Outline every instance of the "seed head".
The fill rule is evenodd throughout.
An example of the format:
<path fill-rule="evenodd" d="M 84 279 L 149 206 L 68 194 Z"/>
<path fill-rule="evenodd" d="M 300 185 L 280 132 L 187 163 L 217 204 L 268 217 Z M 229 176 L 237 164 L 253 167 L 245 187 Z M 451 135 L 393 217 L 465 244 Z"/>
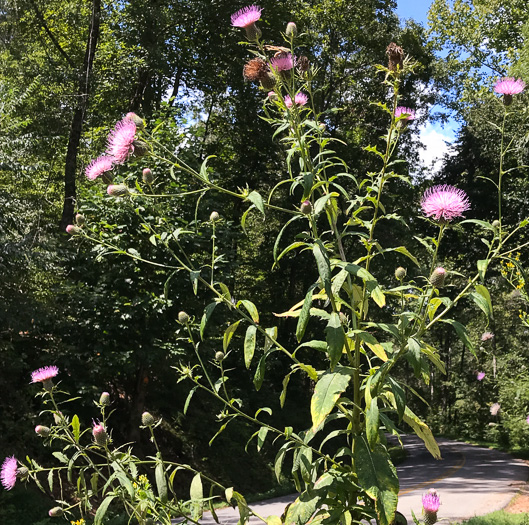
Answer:
<path fill-rule="evenodd" d="M 300 210 L 303 214 L 308 215 L 312 213 L 313 208 L 311 202 L 308 200 L 306 200 L 301 204 L 300 209 Z"/>
<path fill-rule="evenodd" d="M 263 59 L 257 57 L 252 59 L 246 63 L 243 69 L 243 75 L 245 80 L 253 82 L 257 82 L 261 81 L 267 77 L 270 71 L 270 70 L 267 64 Z"/>
<path fill-rule="evenodd" d="M 216 211 L 212 211 L 214 212 L 211 212 L 209 220 L 212 222 L 215 222 L 219 220 L 220 218 L 219 213 Z"/>
<path fill-rule="evenodd" d="M 69 225 L 66 227 L 66 231 L 69 235 L 76 236 L 74 235 L 79 235 L 82 233 L 82 229 L 79 227 L 75 225 Z"/>
<path fill-rule="evenodd" d="M 50 517 L 59 517 L 63 516 L 64 512 L 62 508 L 60 507 L 55 507 L 51 509 L 50 509 L 48 513 Z"/>
<path fill-rule="evenodd" d="M 218 362 L 222 362 L 224 360 L 225 356 L 225 354 L 221 351 L 217 351 L 215 354 L 215 360 Z"/>
<path fill-rule="evenodd" d="M 116 185 L 109 185 L 107 188 L 107 194 L 110 196 L 118 198 L 120 197 L 124 197 L 130 195 L 130 191 L 128 187 L 126 185 L 122 184 L 118 184 Z"/>
<path fill-rule="evenodd" d="M 142 172 L 142 179 L 144 183 L 148 184 L 152 184 L 154 180 L 154 177 L 151 170 L 148 168 L 144 168 Z"/>
<path fill-rule="evenodd" d="M 391 71 L 397 71 L 402 70 L 403 67 L 404 53 L 403 49 L 395 43 L 393 42 L 388 45 L 386 52 L 388 56 L 388 69 Z"/>

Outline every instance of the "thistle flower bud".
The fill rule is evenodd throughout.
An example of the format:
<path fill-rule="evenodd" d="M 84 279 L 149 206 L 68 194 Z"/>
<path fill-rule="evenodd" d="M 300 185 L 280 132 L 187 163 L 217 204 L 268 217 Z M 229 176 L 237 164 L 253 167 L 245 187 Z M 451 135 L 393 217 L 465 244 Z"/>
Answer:
<path fill-rule="evenodd" d="M 246 25 L 245 29 L 247 37 L 249 41 L 256 41 L 262 36 L 262 32 L 255 24 L 251 24 L 247 26 Z"/>
<path fill-rule="evenodd" d="M 405 278 L 407 273 L 406 269 L 402 267 L 398 267 L 395 271 L 395 275 L 396 279 L 400 281 L 404 279 Z"/>
<path fill-rule="evenodd" d="M 260 79 L 261 86 L 266 90 L 271 90 L 275 88 L 277 81 L 275 77 L 272 73 L 266 73 L 268 74 L 262 76 Z"/>
<path fill-rule="evenodd" d="M 299 71 L 303 73 L 308 71 L 310 67 L 310 62 L 308 58 L 306 56 L 302 55 L 296 61 Z"/>
<path fill-rule="evenodd" d="M 446 270 L 441 267 L 437 267 L 433 272 L 430 278 L 430 282 L 435 288 L 439 288 L 443 286 L 444 286 L 446 275 Z"/>
<path fill-rule="evenodd" d="M 186 324 L 189 322 L 190 318 L 188 314 L 184 311 L 180 311 L 178 314 L 178 322 L 181 324 Z"/>
<path fill-rule="evenodd" d="M 139 158 L 145 156 L 148 152 L 149 154 L 149 148 L 146 142 L 136 139 L 132 142 L 132 145 L 134 149 L 133 153 L 135 157 Z"/>
<path fill-rule="evenodd" d="M 103 392 L 100 397 L 99 402 L 99 404 L 103 406 L 107 406 L 110 405 L 110 394 L 107 392 Z"/>
<path fill-rule="evenodd" d="M 109 438 L 107 433 L 104 427 L 101 423 L 96 424 L 95 422 L 93 428 L 92 432 L 94 437 L 95 442 L 100 446 L 105 446 L 108 442 Z"/>
<path fill-rule="evenodd" d="M 213 211 L 210 215 L 209 221 L 210 220 L 211 222 L 215 222 L 219 220 L 220 218 L 219 213 L 217 211 Z"/>
<path fill-rule="evenodd" d="M 503 97 L 503 104 L 506 106 L 510 106 L 512 103 L 513 99 L 513 95 L 511 94 L 504 94 Z"/>
<path fill-rule="evenodd" d="M 75 217 L 76 224 L 81 227 L 85 224 L 85 218 L 83 214 L 79 213 L 78 212 Z"/>
<path fill-rule="evenodd" d="M 63 516 L 64 512 L 62 508 L 58 507 L 53 507 L 55 508 L 50 509 L 48 513 L 50 517 L 59 517 Z"/>
<path fill-rule="evenodd" d="M 436 490 L 431 488 L 427 493 L 423 495 L 422 499 L 424 520 L 426 525 L 434 525 L 437 521 L 437 512 L 440 506 L 440 500 Z"/>
<path fill-rule="evenodd" d="M 218 362 L 222 362 L 224 360 L 225 356 L 225 354 L 221 351 L 217 351 L 215 354 L 215 360 Z"/>
<path fill-rule="evenodd" d="M 48 437 L 50 434 L 50 428 L 46 426 L 41 425 L 37 425 L 35 428 L 35 432 L 42 437 Z"/>
<path fill-rule="evenodd" d="M 72 225 L 68 225 L 66 228 L 66 232 L 71 235 L 73 236 L 81 234 L 82 232 L 81 228 L 77 227 L 79 226 Z"/>
<path fill-rule="evenodd" d="M 137 130 L 141 130 L 145 128 L 145 123 L 143 119 L 133 112 L 129 112 L 125 117 L 125 119 L 130 120 L 135 123 Z"/>
<path fill-rule="evenodd" d="M 148 168 L 144 168 L 142 174 L 142 179 L 144 183 L 148 184 L 152 184 L 154 180 L 154 177 L 151 170 Z"/>
<path fill-rule="evenodd" d="M 22 466 L 17 469 L 17 479 L 19 479 L 23 481 L 27 479 L 29 475 L 29 471 L 26 466 Z"/>
<path fill-rule="evenodd" d="M 153 416 L 148 412 L 144 412 L 142 415 L 141 420 L 142 418 L 142 424 L 149 427 L 154 425 L 155 424 L 155 420 Z"/>
<path fill-rule="evenodd" d="M 492 227 L 495 229 L 499 229 L 500 227 L 500 222 L 499 220 L 495 220 L 494 222 L 493 220 Z"/>
<path fill-rule="evenodd" d="M 287 37 L 291 39 L 296 37 L 298 33 L 296 24 L 293 22 L 289 22 L 287 25 L 286 30 L 285 32 Z"/>
<path fill-rule="evenodd" d="M 122 184 L 118 184 L 116 185 L 109 185 L 107 188 L 107 194 L 113 197 L 124 197 L 130 195 L 130 191 L 128 187 L 126 185 Z"/>
<path fill-rule="evenodd" d="M 388 69 L 391 71 L 397 71 L 402 70 L 403 67 L 404 53 L 403 49 L 395 43 L 393 42 L 388 45 L 386 52 L 388 56 Z"/>
<path fill-rule="evenodd" d="M 312 205 L 310 201 L 308 200 L 306 200 L 301 204 L 300 209 L 300 210 L 303 214 L 308 215 L 311 213 L 312 213 Z"/>
<path fill-rule="evenodd" d="M 63 413 L 59 411 L 59 412 L 53 414 L 54 421 L 56 425 L 58 425 L 63 421 L 64 417 Z"/>

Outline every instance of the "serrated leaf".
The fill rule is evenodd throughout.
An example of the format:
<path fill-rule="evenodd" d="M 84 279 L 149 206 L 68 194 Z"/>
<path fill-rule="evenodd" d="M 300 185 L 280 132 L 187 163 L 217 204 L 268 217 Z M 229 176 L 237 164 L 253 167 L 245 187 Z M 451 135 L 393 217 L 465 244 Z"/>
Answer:
<path fill-rule="evenodd" d="M 257 327 L 254 325 L 250 325 L 247 329 L 245 337 L 244 346 L 244 357 L 246 368 L 249 369 L 254 355 L 256 344 L 256 337 Z"/>
<path fill-rule="evenodd" d="M 116 496 L 114 495 L 109 495 L 103 500 L 96 513 L 94 519 L 94 525 L 103 525 L 103 519 L 107 511 L 109 506 Z"/>

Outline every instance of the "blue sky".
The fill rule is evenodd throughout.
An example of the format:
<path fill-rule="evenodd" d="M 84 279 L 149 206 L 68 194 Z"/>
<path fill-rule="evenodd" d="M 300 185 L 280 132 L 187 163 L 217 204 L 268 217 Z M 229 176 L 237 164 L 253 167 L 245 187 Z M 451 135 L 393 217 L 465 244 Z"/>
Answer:
<path fill-rule="evenodd" d="M 429 0 L 397 0 L 397 12 L 400 17 L 405 19 L 412 18 L 419 22 L 426 24 L 427 20 L 427 12 L 432 2 Z"/>

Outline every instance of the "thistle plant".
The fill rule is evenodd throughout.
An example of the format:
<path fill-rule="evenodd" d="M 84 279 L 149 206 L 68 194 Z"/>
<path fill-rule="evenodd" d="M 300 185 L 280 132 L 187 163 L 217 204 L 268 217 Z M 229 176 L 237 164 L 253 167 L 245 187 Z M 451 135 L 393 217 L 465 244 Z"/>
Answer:
<path fill-rule="evenodd" d="M 502 144 L 498 194 L 498 224 L 466 218 L 459 225 L 474 225 L 486 231 L 486 254 L 476 262 L 476 273 L 459 280 L 460 273 L 446 269 L 438 254 L 445 233 L 474 207 L 464 192 L 452 186 L 435 186 L 426 191 L 416 211 L 438 231 L 436 237 L 417 238 L 424 250 L 420 258 L 399 242 L 384 247 L 377 238 L 381 228 L 405 219 L 387 205 L 388 184 L 397 179 L 409 183 L 396 156 L 401 135 L 409 132 L 416 109 L 401 106 L 400 85 L 417 65 L 396 43 L 388 46 L 389 65 L 377 66 L 388 100 L 376 103 L 388 126 L 379 144 L 365 146 L 379 168 L 359 176 L 333 151 L 339 141 L 327 133 L 324 114 L 317 108 L 313 89 L 318 70 L 296 52 L 298 29 L 288 25 L 283 46 L 266 44 L 256 23 L 262 15 L 259 6 L 250 6 L 232 15 L 231 25 L 245 29 L 253 57 L 244 67 L 244 77 L 263 88 L 263 115 L 284 147 L 286 172 L 266 196 L 254 189 L 223 188 L 210 173 L 208 157 L 196 170 L 133 114 L 129 114 L 111 131 L 107 153 L 89 164 L 86 174 L 91 181 L 106 183 L 108 196 L 134 208 L 142 221 L 142 231 L 170 263 L 144 257 L 135 249 L 123 250 L 90 223 L 90 212 L 68 230 L 74 240 L 94 243 L 101 256 L 116 252 L 167 272 L 184 271 L 190 275 L 190 294 L 199 290 L 210 299 L 202 312 L 180 312 L 178 320 L 186 331 L 185 343 L 194 353 L 194 362 L 173 364 L 178 380 L 190 383 L 184 410 L 188 410 L 196 391 L 206 392 L 221 405 L 215 439 L 234 420 L 243 419 L 255 427 L 254 436 L 258 451 L 273 439 L 279 446 L 274 468 L 279 479 L 287 467 L 300 495 L 282 516 L 260 517 L 248 505 L 243 495 L 198 473 L 189 466 L 165 461 L 155 441 L 157 423 L 151 414 L 144 414 L 143 425 L 156 446 L 157 455 L 142 461 L 132 454 L 131 446 L 115 447 L 106 409 L 109 401 L 100 401 L 101 419 L 83 430 L 78 419 L 62 416 L 56 401 L 57 388 L 46 384 L 42 395 L 50 413 L 59 420 L 45 439 L 66 441 L 60 467 L 45 469 L 29 460 L 26 475 L 42 486 L 38 476 L 48 471 L 51 481 L 58 472 L 78 475 L 76 507 L 83 515 L 99 505 L 95 520 L 100 523 L 110 503 L 119 501 L 127 513 L 141 524 L 151 519 L 166 524 L 175 515 L 195 523 L 200 517 L 205 503 L 218 496 L 238 507 L 242 525 L 253 515 L 272 525 L 301 525 L 317 519 L 327 524 L 372 521 L 384 525 L 394 523 L 398 503 L 399 481 L 387 449 L 386 434 L 400 435 L 404 422 L 420 437 L 435 459 L 442 456 L 430 429 L 409 407 L 406 388 L 393 374 L 406 361 L 417 377 L 428 384 L 430 365 L 442 372 L 446 370 L 428 334 L 440 322 L 450 326 L 473 353 L 475 348 L 464 326 L 450 316 L 461 299 L 471 298 L 488 319 L 493 315 L 491 297 L 485 285 L 487 269 L 495 262 L 508 260 L 525 245 L 515 241 L 525 222 L 509 231 L 501 221 L 501 196 L 504 158 L 510 152 Z M 297 320 L 293 337 L 275 325 L 263 326 L 258 297 L 235 299 L 218 266 L 227 247 L 220 245 L 216 234 L 224 226 L 218 211 L 202 219 L 212 229 L 211 254 L 199 256 L 187 252 L 181 239 L 192 239 L 197 229 L 176 228 L 164 219 L 155 224 L 142 217 L 142 204 L 158 199 L 197 199 L 197 203 L 208 192 L 243 202 L 242 231 L 251 212 L 265 217 L 272 212 L 283 219 L 274 247 L 274 263 L 277 267 L 288 254 L 310 253 L 318 277 L 290 308 L 277 316 Z M 282 382 L 281 407 L 287 398 L 289 382 L 294 375 L 304 375 L 315 385 L 310 402 L 311 428 L 278 428 L 266 422 L 272 411 L 267 405 L 250 414 L 230 391 L 229 374 L 234 367 L 253 369 L 255 390 L 260 390 L 266 376 L 267 364 L 277 352 L 290 361 Z M 120 166 L 145 153 L 142 162 L 164 163 L 171 178 L 177 173 L 197 186 L 196 190 L 168 194 L 147 167 L 134 182 L 120 176 Z M 179 502 L 170 491 L 179 470 L 194 471 L 190 502 Z M 392 253 L 399 261 L 394 275 L 376 275 L 376 261 Z M 222 307 L 231 319 L 223 334 L 210 334 L 210 321 Z M 213 356 L 203 353 L 203 341 L 221 335 L 222 345 Z M 431 494 L 424 508 L 430 525 L 437 511 Z M 154 478 L 139 479 L 139 467 L 154 467 Z M 9 485 L 13 479 L 13 460 L 8 461 L 5 477 Z M 242 349 L 235 348 L 234 335 L 244 330 Z M 67 513 L 73 509 L 61 497 L 58 508 Z M 276 204 L 288 189 L 287 205 Z M 203 483 L 208 484 L 210 497 L 204 497 Z M 381 322 L 381 311 L 391 322 Z"/>

